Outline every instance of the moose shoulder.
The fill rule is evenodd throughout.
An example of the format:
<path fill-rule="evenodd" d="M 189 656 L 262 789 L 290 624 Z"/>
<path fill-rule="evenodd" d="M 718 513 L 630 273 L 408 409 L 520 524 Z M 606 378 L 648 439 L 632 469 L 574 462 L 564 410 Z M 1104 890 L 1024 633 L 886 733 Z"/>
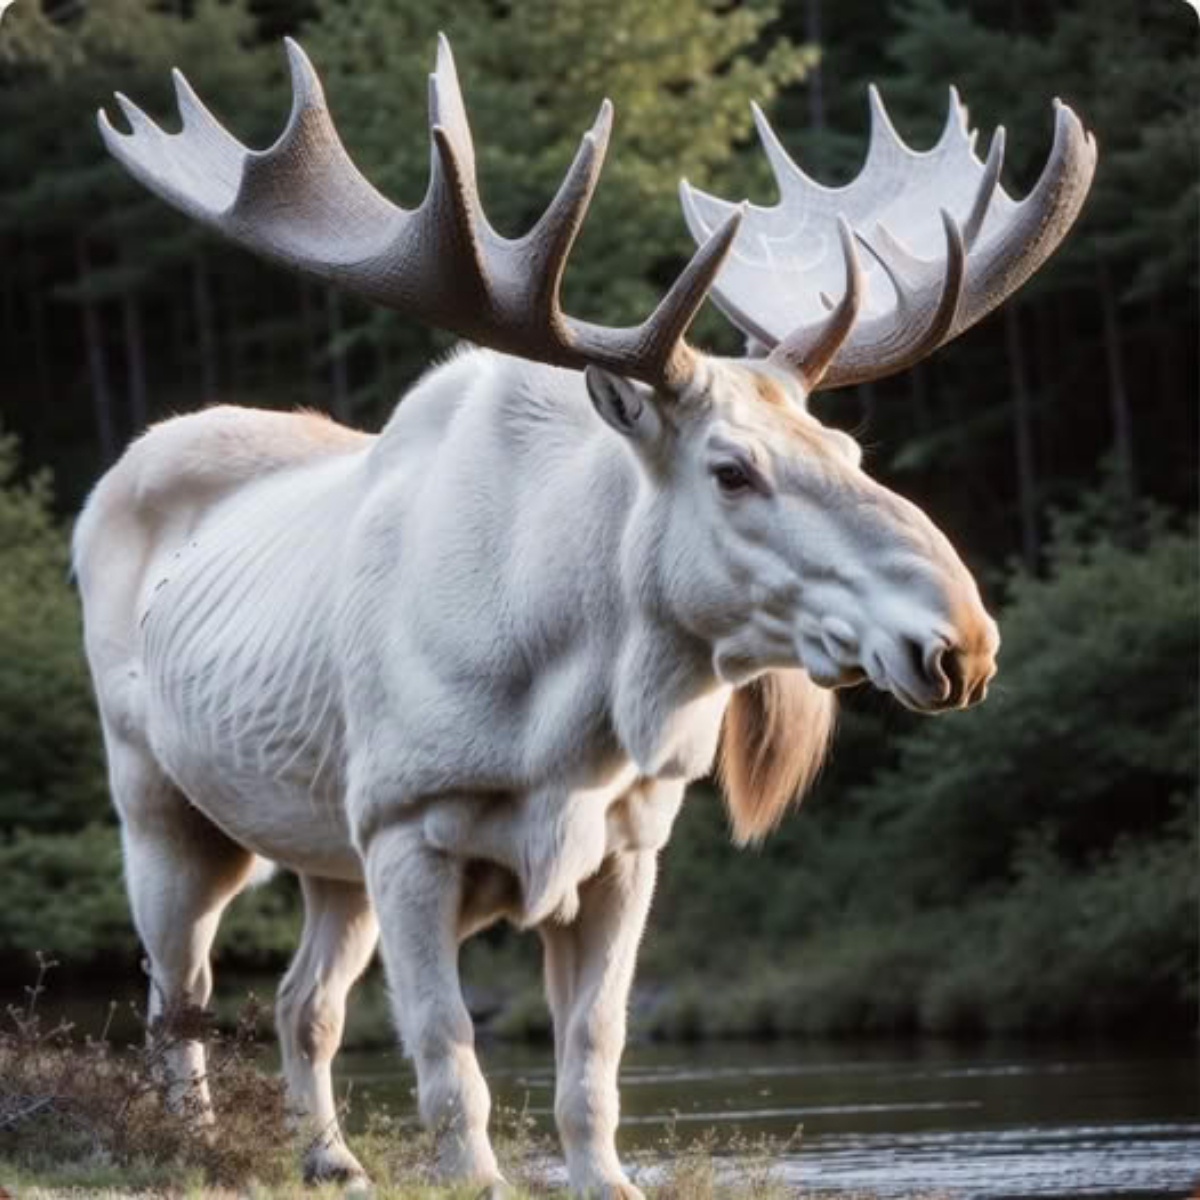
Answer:
<path fill-rule="evenodd" d="M 833 721 L 834 689 L 868 680 L 918 712 L 943 712 L 980 702 L 995 668 L 998 633 L 955 549 L 919 509 L 868 478 L 853 439 L 818 422 L 806 408 L 813 390 L 900 370 L 965 329 L 1029 276 L 1069 228 L 1090 182 L 1095 147 L 1064 106 L 1043 180 L 1018 204 L 998 187 L 1000 140 L 980 163 L 955 98 L 940 146 L 916 156 L 895 137 L 877 101 L 871 153 L 858 183 L 831 193 L 800 174 L 757 114 L 784 200 L 777 210 L 734 208 L 684 186 L 685 213 L 702 244 L 650 318 L 633 330 L 593 326 L 560 310 L 557 284 L 598 178 L 612 114 L 606 102 L 550 208 L 529 236 L 510 242 L 488 226 L 474 184 L 472 142 L 446 41 L 430 89 L 434 171 L 425 202 L 413 213 L 392 206 L 359 175 L 340 146 L 311 65 L 289 42 L 296 103 L 286 131 L 269 151 L 248 152 L 217 124 L 177 74 L 182 132 L 166 135 L 122 97 L 130 135 L 100 120 L 107 145 L 137 178 L 177 207 L 259 253 L 475 341 L 424 378 L 374 438 L 314 416 L 218 407 L 153 427 L 96 486 L 76 530 L 75 555 L 135 918 L 152 966 L 152 1004 L 208 1001 L 210 948 L 221 913 L 263 857 L 299 873 L 307 910 L 302 942 L 279 996 L 279 1027 L 291 1099 L 318 1132 L 305 1164 L 310 1178 L 365 1178 L 337 1126 L 330 1079 L 348 992 L 380 938 L 402 1041 L 417 1066 L 421 1118 L 437 1132 L 438 1165 L 445 1178 L 505 1187 L 487 1136 L 489 1103 L 456 970 L 461 939 L 502 917 L 539 932 L 556 1035 L 556 1115 L 576 1193 L 636 1198 L 614 1149 L 625 1007 L 657 865 L 688 781 L 720 767 L 738 840 L 763 837 L 817 770 Z M 719 360 L 689 347 L 683 335 L 708 292 L 767 355 Z M 201 1047 L 184 1043 L 171 1053 L 175 1096 L 211 1114 Z M 763 250 L 804 227 L 804 262 Z"/>

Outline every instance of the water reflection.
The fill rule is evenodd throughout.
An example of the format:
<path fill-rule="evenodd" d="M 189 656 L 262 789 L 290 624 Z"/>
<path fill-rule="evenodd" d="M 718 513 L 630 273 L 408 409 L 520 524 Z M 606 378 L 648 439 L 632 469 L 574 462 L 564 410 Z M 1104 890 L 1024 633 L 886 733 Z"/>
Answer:
<path fill-rule="evenodd" d="M 803 1126 L 797 1149 L 781 1157 L 780 1175 L 805 1190 L 868 1190 L 882 1197 L 928 1192 L 978 1198 L 1075 1196 L 1186 1197 L 1200 1178 L 1200 1086 L 1194 1049 L 1009 1043 L 966 1046 L 940 1042 L 803 1043 L 631 1046 L 622 1078 L 622 1142 L 627 1149 L 658 1142 L 672 1124 L 683 1138 L 704 1128 L 785 1138 Z M 552 1123 L 553 1070 L 548 1052 L 485 1042 L 480 1053 L 498 1103 L 526 1111 L 548 1130 Z M 394 1054 L 344 1055 L 341 1079 L 353 1079 L 359 1110 L 382 1101 L 400 1113 L 413 1113 L 412 1074 Z"/>

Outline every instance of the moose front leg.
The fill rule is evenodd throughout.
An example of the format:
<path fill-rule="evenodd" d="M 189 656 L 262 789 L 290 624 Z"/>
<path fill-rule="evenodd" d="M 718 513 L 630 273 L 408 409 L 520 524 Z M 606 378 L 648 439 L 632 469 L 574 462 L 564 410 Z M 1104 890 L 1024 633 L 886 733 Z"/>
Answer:
<path fill-rule="evenodd" d="M 567 927 L 548 923 L 539 928 L 544 944 L 547 994 L 554 1019 L 557 1068 L 555 1115 L 568 1167 L 572 1190 L 579 1195 L 610 1200 L 642 1200 L 642 1193 L 627 1180 L 616 1155 L 615 1136 L 619 1114 L 617 1075 L 625 1040 L 627 1000 L 656 875 L 656 851 L 641 850 L 616 853 L 606 860 L 600 872 L 581 889 L 578 917 Z"/>
<path fill-rule="evenodd" d="M 486 1132 L 491 1100 L 475 1055 L 473 1026 L 462 997 L 458 968 L 460 914 L 463 895 L 463 864 L 426 845 L 419 823 L 387 827 L 373 836 L 366 852 L 367 877 L 371 897 L 382 931 L 381 945 L 398 1029 L 417 1072 L 421 1122 L 435 1133 L 438 1174 L 448 1182 L 482 1184 L 490 1194 L 503 1195 L 506 1187 Z"/>

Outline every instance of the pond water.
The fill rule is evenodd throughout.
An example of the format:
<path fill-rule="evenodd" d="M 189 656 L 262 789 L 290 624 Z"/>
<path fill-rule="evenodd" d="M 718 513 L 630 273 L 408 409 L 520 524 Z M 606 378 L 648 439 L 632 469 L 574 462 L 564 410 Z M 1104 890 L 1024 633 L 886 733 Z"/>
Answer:
<path fill-rule="evenodd" d="M 882 1197 L 931 1192 L 965 1198 L 1092 1196 L 1151 1197 L 1192 1196 L 1200 1180 L 1200 1081 L 1196 1048 L 992 1042 L 974 1046 L 940 1042 L 831 1042 L 631 1046 L 622 1076 L 622 1146 L 661 1142 L 673 1124 L 680 1139 L 711 1128 L 723 1135 L 766 1133 L 785 1140 L 801 1125 L 801 1137 L 778 1161 L 781 1178 L 807 1190 L 866 1190 Z M 525 1110 L 547 1131 L 552 1128 L 553 1070 L 549 1051 L 483 1042 L 479 1052 L 498 1104 Z M 352 1082 L 357 1111 L 382 1100 L 396 1113 L 413 1113 L 413 1076 L 394 1053 L 343 1055 L 339 1079 Z"/>
<path fill-rule="evenodd" d="M 626 1151 L 661 1144 L 672 1128 L 681 1142 L 714 1129 L 720 1146 L 739 1135 L 787 1140 L 801 1126 L 803 1132 L 777 1159 L 779 1176 L 805 1191 L 859 1191 L 883 1198 L 917 1193 L 977 1200 L 1024 1197 L 1200 1197 L 1200 1044 L 1187 1038 L 1178 1043 L 1003 1041 L 972 1043 L 896 1039 L 739 1043 L 631 1044 L 624 1060 L 621 1085 L 623 1115 L 619 1143 Z M 497 1105 L 529 1113 L 542 1132 L 553 1133 L 553 1062 L 549 1047 L 517 1045 L 483 1037 L 478 1050 Z M 335 1071 L 339 1095 L 350 1085 L 353 1125 L 380 1104 L 402 1120 L 415 1120 L 414 1075 L 396 1050 L 342 1052 Z M 124 1000 L 144 993 L 140 984 L 96 994 L 55 986 L 38 1002 L 45 1020 L 72 1019 L 78 1031 L 98 1031 L 114 991 Z M 112 1034 L 119 1040 L 133 1039 L 137 1028 L 124 1001 Z M 227 977 L 219 991 L 229 998 L 247 994 Z M 21 1002 L 19 989 L 0 986 L 0 1000 Z M 551 1179 L 561 1167 L 557 1160 L 546 1167 Z"/>

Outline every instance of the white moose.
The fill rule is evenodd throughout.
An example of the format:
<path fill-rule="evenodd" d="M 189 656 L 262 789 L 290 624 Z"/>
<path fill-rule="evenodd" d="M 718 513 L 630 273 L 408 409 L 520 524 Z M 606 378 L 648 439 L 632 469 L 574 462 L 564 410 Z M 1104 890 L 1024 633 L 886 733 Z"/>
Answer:
<path fill-rule="evenodd" d="M 330 1076 L 349 990 L 372 956 L 379 934 L 398 1027 L 418 1072 L 420 1117 L 436 1131 L 441 1177 L 506 1190 L 487 1133 L 489 1102 L 457 973 L 460 942 L 503 917 L 540 934 L 556 1038 L 556 1117 L 576 1194 L 638 1198 L 614 1151 L 626 1004 L 661 850 L 689 783 L 720 764 L 737 841 L 762 837 L 816 772 L 833 722 L 833 689 L 867 679 L 919 712 L 961 709 L 984 698 L 998 633 L 957 553 L 920 510 L 868 478 L 853 439 L 821 424 L 805 408 L 810 393 L 905 368 L 972 324 L 1023 282 L 1058 244 L 1081 207 L 1095 164 L 1094 142 L 1061 105 L 1050 161 L 1031 195 L 1017 204 L 998 185 L 1001 139 L 980 163 L 956 96 L 938 146 L 916 155 L 897 138 L 876 98 L 868 163 L 854 185 L 829 191 L 800 173 L 755 111 L 783 196 L 777 209 L 735 209 L 683 186 L 688 219 L 703 244 L 650 318 L 636 329 L 601 328 L 560 311 L 559 280 L 600 171 L 613 111 L 606 101 L 551 206 L 528 236 L 509 241 L 490 228 L 477 198 L 471 137 L 446 40 L 430 83 L 432 180 L 415 212 L 391 205 L 359 175 L 339 143 L 311 64 L 289 41 L 295 105 L 284 133 L 266 152 L 247 151 L 215 121 L 176 72 L 182 132 L 167 135 L 120 95 L 131 135 L 99 119 L 107 146 L 139 180 L 177 207 L 255 251 L 487 347 L 458 352 L 419 383 L 377 437 L 314 416 L 222 407 L 163 422 L 137 441 L 97 485 L 76 527 L 75 556 L 135 919 L 152 967 L 152 1006 L 210 999 L 209 951 L 222 912 L 263 857 L 299 874 L 307 911 L 302 942 L 278 997 L 278 1025 L 291 1101 L 320 1131 L 305 1160 L 308 1178 L 366 1181 L 337 1126 Z M 712 359 L 687 346 L 683 335 L 721 270 L 717 302 L 770 353 L 753 360 Z M 189 1042 L 174 1053 L 175 1092 L 209 1112 L 202 1047 Z"/>

